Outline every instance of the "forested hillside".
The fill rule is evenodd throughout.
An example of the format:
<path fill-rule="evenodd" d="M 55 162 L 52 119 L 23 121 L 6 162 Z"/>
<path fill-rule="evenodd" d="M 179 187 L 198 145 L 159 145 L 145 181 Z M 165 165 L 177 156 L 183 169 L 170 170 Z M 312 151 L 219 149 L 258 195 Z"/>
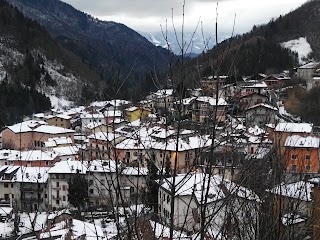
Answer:
<path fill-rule="evenodd" d="M 122 24 L 109 21 L 101 21 L 90 16 L 61 1 L 55 0 L 6 0 L 15 6 L 27 16 L 36 21 L 48 29 L 57 40 L 64 46 L 90 64 L 97 68 L 106 80 L 110 82 L 118 77 L 124 79 L 129 75 L 127 83 L 135 83 L 144 79 L 145 74 L 155 70 L 162 70 L 166 68 L 169 61 L 174 55 L 164 48 L 155 46 L 145 38 L 133 30 Z"/>
<path fill-rule="evenodd" d="M 284 16 L 280 16 L 276 19 L 272 19 L 266 25 L 256 26 L 249 32 L 242 35 L 235 36 L 222 42 L 206 53 L 203 54 L 189 62 L 182 72 L 187 78 L 189 84 L 197 84 L 200 78 L 213 73 L 218 70 L 219 74 L 223 74 L 236 76 L 249 75 L 254 75 L 262 72 L 267 73 L 276 73 L 284 70 L 288 70 L 299 65 L 297 53 L 281 47 L 281 43 L 302 37 L 307 39 L 313 51 L 310 58 L 319 59 L 320 55 L 320 0 L 313 0 L 306 3 L 297 9 Z M 181 71 L 177 71 L 176 77 L 179 78 Z"/>
<path fill-rule="evenodd" d="M 0 87 L 1 95 L 1 120 L 0 127 L 6 124 L 10 124 L 21 119 L 22 116 L 31 114 L 35 112 L 50 109 L 50 100 L 46 97 L 53 96 L 79 102 L 84 102 L 94 98 L 96 90 L 101 88 L 94 88 L 101 84 L 101 80 L 98 74 L 94 71 L 77 56 L 60 46 L 45 29 L 35 22 L 23 16 L 23 14 L 10 6 L 5 1 L 1 0 L 0 3 Z"/>

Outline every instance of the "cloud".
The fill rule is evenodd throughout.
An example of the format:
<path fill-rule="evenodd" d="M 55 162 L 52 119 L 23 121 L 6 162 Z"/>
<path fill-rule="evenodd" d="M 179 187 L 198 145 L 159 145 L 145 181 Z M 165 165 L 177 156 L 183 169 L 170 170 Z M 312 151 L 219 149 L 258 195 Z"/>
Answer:
<path fill-rule="evenodd" d="M 84 0 L 63 0 L 78 9 L 101 19 L 111 21 L 121 22 L 136 30 L 143 31 L 160 31 L 160 24 L 164 26 L 167 18 L 170 26 L 171 24 L 172 9 L 173 9 L 174 19 L 176 26 L 181 26 L 182 22 L 182 12 L 184 0 L 96 0 L 92 1 Z M 250 30 L 254 24 L 260 24 L 268 22 L 272 18 L 287 13 L 308 0 L 270 0 L 266 1 L 248 0 L 219 0 L 219 6 L 218 10 L 219 16 L 219 26 L 221 30 L 231 32 L 235 13 L 237 14 L 236 28 L 236 32 L 240 33 Z M 216 1 L 208 0 L 185 0 L 185 26 L 188 31 L 192 31 L 198 23 L 200 17 L 207 29 L 211 32 L 214 27 L 216 8 Z"/>
<path fill-rule="evenodd" d="M 182 9 L 183 4 L 183 0 L 133 0 L 96 0 L 92 1 L 82 0 L 63 0 L 66 2 L 79 9 L 85 9 L 91 14 L 96 16 L 100 16 L 117 15 L 125 14 L 130 17 L 148 17 L 152 16 L 154 17 L 166 15 L 171 14 L 171 9 Z M 188 11 L 190 6 L 191 5 L 186 4 Z M 193 4 L 195 0 L 192 0 L 192 4 Z"/>

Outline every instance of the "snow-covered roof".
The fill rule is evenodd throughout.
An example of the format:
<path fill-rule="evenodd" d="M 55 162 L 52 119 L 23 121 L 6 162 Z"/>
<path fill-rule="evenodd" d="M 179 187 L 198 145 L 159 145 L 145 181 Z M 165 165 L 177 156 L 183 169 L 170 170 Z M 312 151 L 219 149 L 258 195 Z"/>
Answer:
<path fill-rule="evenodd" d="M 115 146 L 116 149 L 126 149 L 135 150 L 133 149 L 139 150 L 150 149 L 154 142 L 154 141 L 144 139 L 140 140 L 141 139 L 135 139 L 127 138 L 122 141 Z"/>
<path fill-rule="evenodd" d="M 120 99 L 116 99 L 109 101 L 108 104 L 113 105 L 111 106 L 117 107 L 130 104 L 131 102 L 126 100 Z"/>
<path fill-rule="evenodd" d="M 103 114 L 99 113 L 89 114 L 91 113 L 87 113 L 85 114 L 81 114 L 80 118 L 83 119 L 104 119 L 105 117 Z"/>
<path fill-rule="evenodd" d="M 76 132 L 73 130 L 64 128 L 55 126 L 42 125 L 38 127 L 33 130 L 35 132 L 43 133 L 48 134 L 59 134 L 72 133 Z"/>
<path fill-rule="evenodd" d="M 147 168 L 135 167 L 127 167 L 123 169 L 121 173 L 123 175 L 140 176 L 146 176 L 148 174 L 148 170 Z"/>
<path fill-rule="evenodd" d="M 13 209 L 14 208 L 8 207 L 0 207 L 0 216 L 7 216 L 7 215 L 12 213 Z"/>
<path fill-rule="evenodd" d="M 51 161 L 55 160 L 58 155 L 58 154 L 52 151 L 31 150 L 30 150 L 28 151 L 22 151 L 19 153 L 14 154 L 16 155 L 11 155 L 10 158 L 7 159 L 10 161 Z"/>
<path fill-rule="evenodd" d="M 312 131 L 312 124 L 308 123 L 278 123 L 276 127 L 275 126 L 275 131 L 278 132 L 288 132 L 305 133 L 311 133 Z"/>
<path fill-rule="evenodd" d="M 32 130 L 38 126 L 43 125 L 47 125 L 47 123 L 43 121 L 28 120 L 30 121 L 26 121 L 12 125 L 13 126 L 8 126 L 8 129 L 15 133 L 20 133 L 34 131 Z"/>
<path fill-rule="evenodd" d="M 212 97 L 206 96 L 203 96 L 199 97 L 195 100 L 198 101 L 208 103 L 212 106 L 224 106 L 228 105 L 226 101 L 222 98 L 218 98 L 218 100 Z"/>
<path fill-rule="evenodd" d="M 316 68 L 319 64 L 320 66 L 320 62 L 310 62 L 306 64 L 299 67 L 299 69 L 311 69 Z"/>
<path fill-rule="evenodd" d="M 43 113 L 35 113 L 37 114 L 33 114 L 34 119 L 35 118 L 39 118 L 40 119 L 45 117 L 45 114 Z"/>
<path fill-rule="evenodd" d="M 4 150 L 0 150 L 0 160 L 4 160 L 9 158 L 13 155 L 14 157 L 15 155 L 20 153 L 21 152 L 16 150 L 2 149 Z"/>
<path fill-rule="evenodd" d="M 95 128 L 100 127 L 103 125 L 106 125 L 104 123 L 100 122 L 90 122 L 90 123 L 83 127 L 90 130 L 91 130 Z"/>
<path fill-rule="evenodd" d="M 290 147 L 295 147 L 300 148 L 298 147 L 305 148 L 319 148 L 320 144 L 320 138 L 315 136 L 309 136 L 303 137 L 298 135 L 294 135 L 292 136 L 288 136 L 285 142 L 285 146 Z"/>
<path fill-rule="evenodd" d="M 131 106 L 133 107 L 127 108 L 124 110 L 128 112 L 132 112 L 138 110 L 139 110 L 139 108 L 135 106 Z"/>
<path fill-rule="evenodd" d="M 108 110 L 110 111 L 105 111 L 103 115 L 105 116 L 103 117 L 119 117 L 123 116 L 122 111 L 118 110 Z"/>
<path fill-rule="evenodd" d="M 253 80 L 249 80 L 251 81 L 248 81 L 240 87 L 247 88 L 268 88 L 268 85 L 263 81 L 259 82 L 261 81 Z"/>
<path fill-rule="evenodd" d="M 60 156 L 66 156 L 77 155 L 79 151 L 79 148 L 76 146 L 75 146 L 69 145 L 71 146 L 58 147 L 52 148 L 52 151 L 56 153 Z"/>
<path fill-rule="evenodd" d="M 15 176 L 16 182 L 31 183 L 46 183 L 48 179 L 48 172 L 50 168 L 46 167 L 20 167 L 20 169 L 16 172 Z"/>
<path fill-rule="evenodd" d="M 279 110 L 277 108 L 265 103 L 260 103 L 255 105 L 254 105 L 247 108 L 246 110 L 249 110 L 261 107 L 264 108 L 270 109 L 271 110 L 275 111 Z"/>
<path fill-rule="evenodd" d="M 220 175 L 211 175 L 203 173 L 190 173 L 188 174 L 182 174 L 175 177 L 175 182 L 176 196 L 190 196 L 194 195 L 197 200 L 199 204 L 204 203 L 204 199 L 202 197 L 204 189 L 208 189 L 208 196 L 207 203 L 209 203 L 220 200 L 226 198 L 230 194 L 249 200 L 260 201 L 258 196 L 251 190 L 236 184 L 224 178 Z M 161 184 L 161 188 L 171 192 L 173 178 L 168 178 Z M 207 187 L 210 183 L 209 188 Z"/>
<path fill-rule="evenodd" d="M 183 138 L 179 138 L 177 143 L 177 139 L 173 139 L 169 140 L 166 142 L 155 142 L 152 147 L 154 149 L 162 150 L 166 151 L 184 151 L 203 148 L 211 146 L 213 140 L 209 138 L 209 135 L 204 135 L 202 136 L 198 136 Z"/>
<path fill-rule="evenodd" d="M 171 96 L 173 93 L 173 89 L 161 89 L 159 90 L 153 94 L 160 98 L 163 97 Z"/>
<path fill-rule="evenodd" d="M 176 104 L 189 105 L 198 97 L 192 97 L 188 98 L 185 98 L 181 100 L 175 101 L 174 103 Z"/>
<path fill-rule="evenodd" d="M 72 117 L 68 115 L 63 114 L 59 114 L 57 115 L 49 115 L 45 118 L 48 119 L 55 118 L 55 117 L 67 120 L 70 120 Z"/>
<path fill-rule="evenodd" d="M 61 145 L 71 144 L 73 143 L 71 138 L 69 137 L 56 137 L 54 138 L 48 138 L 48 140 L 49 141 L 45 142 L 45 146 L 48 147 L 55 147 Z"/>
<path fill-rule="evenodd" d="M 275 187 L 270 190 L 269 191 L 274 194 L 283 196 L 291 198 L 298 199 L 304 201 L 312 201 L 312 195 L 311 195 L 313 184 L 309 182 L 299 181 L 298 182 L 286 184 L 283 183 Z"/>
<path fill-rule="evenodd" d="M 19 214 L 20 220 L 23 224 L 22 226 L 19 226 L 19 231 L 23 234 L 41 230 L 45 227 L 46 227 L 47 218 L 48 214 L 44 212 L 42 213 L 39 212 L 35 213 L 23 213 Z"/>
<path fill-rule="evenodd" d="M 159 128 L 158 129 L 154 128 L 154 130 L 151 134 L 151 136 L 156 138 L 165 139 L 171 136 L 175 133 L 175 130 L 171 129 Z"/>
<path fill-rule="evenodd" d="M 92 134 L 89 136 L 88 135 L 88 139 L 93 139 L 105 141 L 110 141 L 108 142 L 115 140 L 120 137 L 121 137 L 121 135 L 107 132 L 99 132 Z"/>
<path fill-rule="evenodd" d="M 90 105 L 90 106 L 99 108 L 103 108 L 108 102 L 109 101 L 94 101 L 96 102 L 92 102 Z"/>
<path fill-rule="evenodd" d="M 87 167 L 87 171 L 92 172 L 107 173 L 116 172 L 117 168 L 118 168 L 120 171 L 121 167 L 119 163 L 117 167 L 117 162 L 113 160 L 93 160 L 95 161 L 91 161 L 90 163 Z"/>
<path fill-rule="evenodd" d="M 77 173 L 78 170 L 80 174 L 86 174 L 87 170 L 87 168 L 85 164 L 80 161 L 70 160 L 66 160 L 68 161 L 62 161 L 55 163 L 56 164 L 52 167 L 50 169 L 48 173 L 51 174 L 59 173 L 64 174 L 68 174 Z"/>

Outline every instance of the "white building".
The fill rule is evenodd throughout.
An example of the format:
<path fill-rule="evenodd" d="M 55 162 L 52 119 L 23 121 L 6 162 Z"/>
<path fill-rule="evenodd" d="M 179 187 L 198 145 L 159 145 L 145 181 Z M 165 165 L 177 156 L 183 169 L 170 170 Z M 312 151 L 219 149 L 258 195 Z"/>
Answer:
<path fill-rule="evenodd" d="M 49 175 L 48 193 L 49 199 L 49 209 L 53 209 L 53 210 L 67 207 L 69 206 L 68 195 L 68 181 L 74 174 L 78 172 L 85 175 L 87 172 L 87 167 L 80 161 L 67 160 L 69 161 L 64 161 L 58 162 L 48 171 Z"/>
<path fill-rule="evenodd" d="M 192 232 L 197 232 L 201 226 L 201 211 L 205 206 L 205 223 L 206 229 L 201 230 L 213 234 L 212 239 L 218 239 L 228 237 L 227 239 L 234 237 L 241 239 L 249 239 L 258 237 L 258 231 L 256 227 L 258 223 L 257 217 L 259 209 L 259 199 L 257 195 L 250 190 L 240 186 L 226 179 L 219 175 L 212 175 L 210 178 L 208 174 L 198 173 L 189 173 L 189 174 L 179 175 L 175 177 L 175 196 L 173 199 L 171 194 L 173 178 L 168 178 L 161 183 L 158 196 L 159 208 L 159 215 L 166 223 L 170 223 L 171 213 L 171 206 L 172 200 L 174 205 L 173 223 L 175 228 L 186 230 Z M 239 228 L 239 232 L 234 230 Z M 204 197 L 207 193 L 207 198 Z"/>

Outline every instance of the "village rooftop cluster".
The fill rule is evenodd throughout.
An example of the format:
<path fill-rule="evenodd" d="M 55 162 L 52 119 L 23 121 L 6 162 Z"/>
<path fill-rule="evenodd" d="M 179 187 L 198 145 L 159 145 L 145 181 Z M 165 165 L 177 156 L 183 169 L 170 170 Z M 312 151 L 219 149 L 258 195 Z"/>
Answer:
<path fill-rule="evenodd" d="M 174 239 L 197 239 L 201 231 L 201 206 L 207 205 L 206 218 L 215 217 L 209 221 L 207 234 L 216 239 L 234 235 L 231 225 L 238 224 L 243 239 L 253 238 L 258 233 L 247 231 L 259 223 L 258 214 L 262 200 L 254 189 L 242 185 L 238 180 L 245 174 L 243 170 L 249 164 L 264 161 L 268 166 L 270 156 L 278 155 L 278 162 L 283 167 L 284 181 L 290 178 L 290 183 L 282 183 L 267 190 L 272 196 L 272 205 L 284 204 L 281 209 L 274 206 L 275 216 L 280 217 L 281 228 L 284 233 L 290 228 L 297 227 L 306 233 L 311 230 L 302 228 L 309 222 L 314 221 L 309 226 L 318 226 L 320 220 L 312 220 L 319 189 L 319 157 L 320 138 L 312 124 L 301 122 L 298 116 L 293 116 L 285 111 L 280 95 L 290 84 L 291 78 L 286 73 L 245 77 L 243 81 L 230 84 L 227 76 L 210 76 L 202 79 L 200 88 L 188 90 L 183 97 L 172 88 L 158 89 L 136 104 L 124 99 L 94 102 L 87 106 L 79 106 L 67 109 L 53 109 L 49 112 L 33 114 L 24 121 L 5 128 L 1 134 L 0 167 L 0 205 L 2 210 L 0 228 L 3 237 L 12 235 L 14 228 L 13 219 L 19 215 L 20 219 L 18 231 L 20 235 L 36 232 L 40 239 L 63 236 L 84 237 L 91 239 L 111 239 L 127 231 L 119 232 L 119 225 L 129 224 L 123 218 L 125 212 L 140 216 L 154 214 L 157 219 L 145 219 L 138 224 L 151 229 L 156 238 L 169 237 L 169 226 L 171 215 L 171 202 L 174 201 Z M 76 218 L 72 213 L 75 207 L 69 201 L 69 180 L 76 174 L 83 176 L 87 184 L 88 198 L 85 209 L 96 212 L 91 223 Z M 310 63 L 299 68 L 296 75 L 306 79 L 308 90 L 318 85 L 319 63 Z M 156 167 L 157 183 L 159 187 L 157 194 L 157 209 L 147 206 L 145 197 L 151 190 L 149 185 L 151 165 Z M 107 218 L 109 212 L 113 212 L 116 207 L 119 217 Z M 228 216 L 230 208 L 237 209 L 237 214 Z M 292 206 L 290 199 L 303 204 Z M 245 219 L 251 220 L 235 222 L 233 218 Z M 319 236 L 318 229 L 314 227 L 314 236 Z M 207 198 L 203 197 L 204 189 L 208 189 Z M 172 188 L 176 189 L 174 199 L 171 195 Z"/>

